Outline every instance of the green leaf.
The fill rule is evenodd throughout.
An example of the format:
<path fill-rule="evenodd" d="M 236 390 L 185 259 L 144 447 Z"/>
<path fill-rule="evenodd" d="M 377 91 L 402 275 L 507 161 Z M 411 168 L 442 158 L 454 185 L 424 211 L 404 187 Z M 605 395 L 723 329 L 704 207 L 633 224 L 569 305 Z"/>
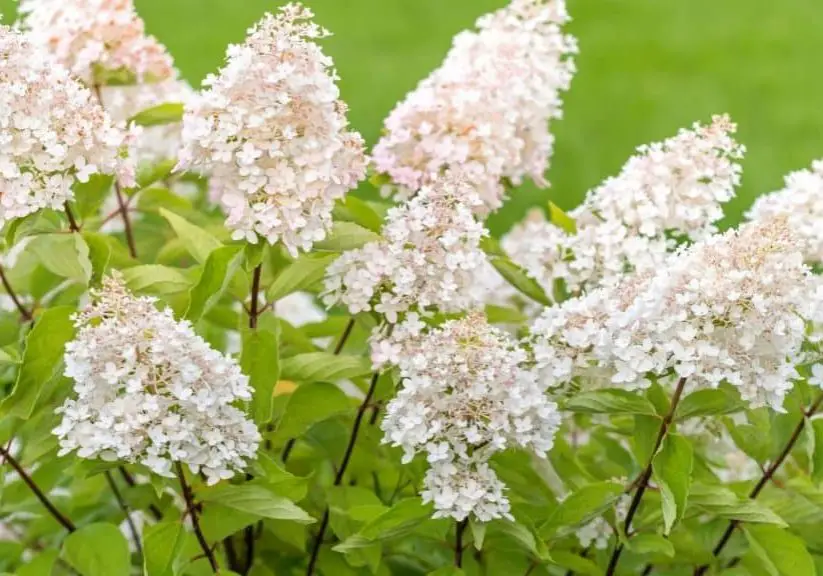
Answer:
<path fill-rule="evenodd" d="M 549 221 L 571 235 L 573 235 L 577 233 L 576 221 L 551 201 L 548 203 L 549 211 Z"/>
<path fill-rule="evenodd" d="M 188 252 L 200 263 L 205 263 L 210 253 L 223 245 L 220 241 L 210 233 L 195 225 L 178 215 L 163 208 L 159 208 L 159 212 L 162 217 L 166 219 L 178 237 L 183 243 Z"/>
<path fill-rule="evenodd" d="M 771 428 L 768 423 L 748 424 L 735 424 L 727 419 L 727 428 L 736 446 L 756 461 L 762 463 L 769 459 L 771 454 L 772 444 Z"/>
<path fill-rule="evenodd" d="M 177 163 L 176 159 L 168 159 L 142 168 L 138 171 L 137 180 L 137 188 L 133 191 L 144 189 L 158 181 L 163 180 L 170 175 Z"/>
<path fill-rule="evenodd" d="M 89 258 L 92 269 L 92 275 L 90 281 L 91 285 L 99 285 L 109 266 L 112 256 L 112 251 L 110 242 L 112 238 L 102 234 L 84 231 L 82 234 L 85 242 L 89 249 Z"/>
<path fill-rule="evenodd" d="M 299 354 L 283 360 L 281 364 L 281 378 L 285 380 L 313 382 L 321 381 L 326 382 L 333 382 L 344 379 L 350 379 L 371 374 L 371 365 L 367 358 L 359 356 L 341 354 L 337 355 L 326 352 L 312 352 L 310 353 Z"/>
<path fill-rule="evenodd" d="M 636 554 L 650 554 L 664 556 L 670 558 L 674 557 L 675 553 L 675 548 L 671 542 L 659 534 L 646 533 L 644 534 L 636 534 L 629 540 L 628 545 L 629 549 Z"/>
<path fill-rule="evenodd" d="M 309 524 L 316 521 L 290 500 L 277 495 L 264 486 L 251 484 L 243 485 L 223 485 L 204 490 L 198 494 L 201 501 L 216 503 L 231 509 L 265 518 L 280 520 L 288 520 L 303 524 Z"/>
<path fill-rule="evenodd" d="M 46 234 L 35 237 L 30 243 L 27 248 L 33 252 L 46 269 L 59 276 L 84 283 L 88 282 L 92 275 L 92 266 L 89 256 L 89 249 L 81 234 Z"/>
<path fill-rule="evenodd" d="M 110 193 L 113 181 L 113 177 L 109 175 L 97 174 L 92 174 L 87 182 L 82 183 L 78 181 L 73 185 L 73 191 L 77 215 L 82 219 L 97 215 L 106 198 Z"/>
<path fill-rule="evenodd" d="M 339 257 L 335 254 L 306 254 L 299 257 L 279 274 L 266 292 L 267 301 L 271 302 L 276 301 L 294 292 L 307 289 L 322 280 L 326 269 L 329 264 Z"/>
<path fill-rule="evenodd" d="M 524 313 L 514 308 L 491 305 L 487 305 L 485 308 L 486 318 L 490 324 L 511 324 L 518 325 L 526 322 L 528 318 Z"/>
<path fill-rule="evenodd" d="M 684 436 L 669 434 L 664 439 L 660 449 L 653 459 L 653 472 L 655 480 L 660 488 L 661 502 L 664 521 L 664 533 L 668 535 L 676 522 L 683 518 L 690 488 L 693 463 L 693 450 L 689 441 Z"/>
<path fill-rule="evenodd" d="M 465 576 L 465 573 L 462 569 L 452 565 L 447 565 L 427 573 L 427 576 Z"/>
<path fill-rule="evenodd" d="M 191 290 L 188 310 L 185 315 L 186 319 L 195 322 L 210 310 L 222 298 L 229 286 L 235 274 L 240 268 L 244 258 L 242 246 L 233 245 L 218 248 L 212 251 L 207 258 L 200 277 L 198 281 Z"/>
<path fill-rule="evenodd" d="M 616 482 L 607 481 L 588 484 L 575 491 L 571 492 L 554 510 L 547 520 L 540 528 L 540 536 L 544 538 L 551 536 L 558 528 L 583 524 L 600 515 L 614 503 L 625 492 L 625 486 Z"/>
<path fill-rule="evenodd" d="M 802 539 L 778 527 L 767 525 L 745 525 L 744 530 L 752 551 L 761 561 L 764 568 L 773 576 L 816 576 L 816 571 L 814 562 Z"/>
<path fill-rule="evenodd" d="M 347 412 L 351 407 L 350 400 L 342 390 L 333 384 L 318 382 L 314 382 L 301 385 L 291 394 L 285 407 L 285 413 L 278 425 L 274 437 L 282 440 L 299 436 L 314 424 L 320 422 L 340 413 Z"/>
<path fill-rule="evenodd" d="M 337 552 L 346 553 L 359 549 L 371 547 L 374 543 L 401 537 L 410 533 L 419 525 L 430 518 L 432 511 L 431 506 L 423 505 L 419 498 L 410 498 L 401 501 L 366 524 L 355 534 L 333 548 Z"/>
<path fill-rule="evenodd" d="M 573 412 L 592 414 L 631 414 L 655 416 L 656 412 L 654 406 L 644 397 L 634 393 L 619 389 L 602 389 L 579 394 L 569 399 L 564 405 L 564 409 Z"/>
<path fill-rule="evenodd" d="M 690 394 L 681 401 L 677 409 L 676 420 L 684 420 L 689 418 L 729 414 L 745 409 L 745 405 L 737 393 L 725 388 L 718 389 L 701 389 Z"/>
<path fill-rule="evenodd" d="M 64 559 L 83 576 L 130 576 L 130 554 L 128 544 L 118 527 L 112 524 L 104 523 L 95 523 L 83 527 L 68 535 L 63 544 L 62 554 Z"/>
<path fill-rule="evenodd" d="M 142 212 L 149 213 L 158 213 L 160 208 L 171 208 L 184 211 L 192 209 L 191 201 L 176 194 L 167 188 L 153 187 L 144 190 L 141 192 L 137 201 L 137 209 Z"/>
<path fill-rule="evenodd" d="M 192 284 L 188 277 L 178 269 L 166 266 L 150 264 L 132 267 L 121 271 L 129 289 L 136 292 L 146 292 L 156 294 L 172 294 L 188 290 Z"/>
<path fill-rule="evenodd" d="M 472 534 L 474 546 L 476 550 L 482 550 L 486 532 L 487 524 L 483 522 L 479 522 L 473 517 L 470 522 L 470 527 Z"/>
<path fill-rule="evenodd" d="M 785 522 L 769 508 L 757 501 L 739 497 L 729 489 L 720 486 L 695 483 L 691 486 L 688 501 L 689 506 L 697 508 L 702 512 L 710 514 L 720 518 L 750 523 L 772 524 L 779 526 L 786 526 Z"/>
<path fill-rule="evenodd" d="M 279 349 L 278 334 L 262 329 L 246 331 L 243 334 L 242 351 L 240 363 L 242 370 L 249 378 L 253 393 L 251 408 L 251 414 L 256 424 L 261 425 L 268 423 L 272 417 L 274 388 L 279 378 Z"/>
<path fill-rule="evenodd" d="M 374 232 L 379 233 L 382 227 L 382 219 L 375 209 L 366 202 L 350 194 L 348 194 L 343 200 L 339 201 L 335 207 L 334 214 L 335 219 L 352 222 Z"/>
<path fill-rule="evenodd" d="M 513 262 L 508 257 L 502 256 L 493 256 L 489 255 L 489 260 L 496 270 L 515 288 L 523 294 L 533 300 L 546 306 L 552 305 L 551 301 L 539 283 L 527 274 L 525 270 Z"/>
<path fill-rule="evenodd" d="M 187 532 L 182 522 L 161 522 L 153 525 L 146 525 L 143 530 L 144 572 L 145 576 L 176 576 L 176 566 L 180 558 L 187 536 Z"/>
<path fill-rule="evenodd" d="M 184 112 L 184 103 L 168 102 L 143 110 L 130 118 L 128 123 L 133 123 L 142 126 L 153 126 L 181 122 Z"/>
<path fill-rule="evenodd" d="M 294 475 L 286 470 L 273 458 L 262 450 L 257 454 L 257 459 L 254 464 L 258 475 L 264 480 L 269 488 L 277 494 L 296 502 L 300 501 L 306 496 L 308 485 L 308 478 Z"/>
<path fill-rule="evenodd" d="M 814 442 L 814 451 L 811 459 L 812 479 L 815 482 L 820 482 L 823 478 L 823 419 L 816 419 L 811 421 L 812 429 L 815 441 Z"/>
<path fill-rule="evenodd" d="M 532 556 L 540 560 L 547 561 L 550 557 L 546 546 L 542 539 L 536 534 L 532 528 L 520 523 L 504 520 L 499 520 L 490 522 L 488 549 L 495 549 L 498 545 L 500 536 L 511 542 L 524 550 L 529 552 Z"/>
<path fill-rule="evenodd" d="M 375 242 L 381 240 L 381 236 L 368 229 L 351 222 L 335 222 L 331 230 L 325 239 L 314 244 L 315 250 L 339 252 L 359 248 L 370 242 Z"/>
<path fill-rule="evenodd" d="M 570 571 L 575 574 L 589 576 L 602 576 L 603 572 L 592 560 L 583 557 L 578 554 L 566 550 L 558 549 L 552 549 L 551 556 L 554 563 Z"/>
<path fill-rule="evenodd" d="M 71 316 L 74 311 L 72 307 L 63 306 L 45 310 L 37 319 L 33 328 L 27 336 L 22 361 L 12 393 L 0 405 L 0 415 L 6 416 L 10 415 L 25 419 L 30 417 L 46 384 L 55 377 L 62 362 L 65 344 L 74 337 L 75 332 Z"/>
<path fill-rule="evenodd" d="M 52 576 L 53 572 L 53 568 L 59 554 L 58 550 L 50 549 L 42 552 L 25 565 L 19 567 L 15 572 L 15 576 Z"/>

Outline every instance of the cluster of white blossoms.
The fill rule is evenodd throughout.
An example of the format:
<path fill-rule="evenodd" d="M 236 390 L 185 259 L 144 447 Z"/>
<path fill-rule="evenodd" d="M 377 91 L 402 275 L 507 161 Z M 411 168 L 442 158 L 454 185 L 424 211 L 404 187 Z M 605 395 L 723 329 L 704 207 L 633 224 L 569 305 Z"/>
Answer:
<path fill-rule="evenodd" d="M 234 360 L 213 349 L 196 333 L 189 322 L 175 320 L 170 309 L 158 311 L 153 298 L 134 296 L 127 291 L 120 274 L 105 278 L 101 291 L 92 291 L 92 303 L 76 315 L 77 336 L 65 346 L 65 375 L 74 380 L 74 397 L 67 399 L 58 412 L 62 414 L 62 422 L 55 430 L 63 454 L 76 450 L 80 458 L 98 458 L 142 464 L 161 476 L 174 476 L 172 465 L 175 461 L 187 464 L 193 472 L 203 471 L 209 484 L 230 478 L 255 457 L 260 438 L 257 427 L 232 403 L 252 397 L 248 379 Z"/>
<path fill-rule="evenodd" d="M 600 381 L 604 372 L 610 376 L 610 383 L 631 389 L 647 387 L 647 374 L 674 376 L 687 379 L 690 387 L 717 387 L 723 380 L 738 388 L 742 398 L 755 406 L 768 405 L 779 411 L 792 382 L 806 335 L 806 323 L 819 314 L 823 292 L 814 289 L 815 280 L 803 262 L 802 243 L 794 236 L 784 217 L 746 225 L 740 229 L 712 236 L 672 255 L 658 272 L 631 277 L 615 287 L 599 290 L 546 311 L 533 328 L 536 361 L 545 370 L 552 370 L 560 382 L 571 377 L 585 377 L 585 370 L 595 373 Z"/>
<path fill-rule="evenodd" d="M 791 173 L 785 179 L 785 185 L 782 190 L 757 198 L 747 215 L 748 219 L 755 221 L 781 216 L 786 217 L 790 227 L 803 243 L 803 253 L 807 263 L 823 263 L 823 190 L 823 161 L 816 161 L 812 163 L 811 169 L 801 170 Z"/>
<path fill-rule="evenodd" d="M 709 126 L 696 125 L 664 141 L 639 147 L 636 155 L 629 159 L 617 176 L 610 178 L 589 193 L 581 206 L 569 213 L 577 227 L 576 234 L 568 234 L 550 222 L 533 216 L 512 231 L 502 243 L 511 258 L 523 267 L 549 291 L 555 279 L 562 279 L 573 293 L 588 287 L 617 282 L 628 271 L 652 271 L 658 268 L 680 241 L 697 241 L 716 232 L 715 223 L 723 217 L 722 204 L 733 198 L 740 181 L 741 168 L 739 161 L 745 149 L 732 138 L 737 127 L 725 116 L 715 116 Z"/>
<path fill-rule="evenodd" d="M 508 515 L 508 502 L 502 495 L 502 485 L 487 464 L 489 456 L 510 446 L 525 447 L 541 457 L 551 448 L 560 419 L 556 404 L 548 399 L 535 371 L 528 367 L 528 353 L 505 333 L 489 325 L 481 313 L 472 313 L 462 319 L 450 321 L 429 330 L 413 313 L 388 336 L 374 338 L 372 357 L 375 366 L 396 365 L 402 379 L 402 388 L 389 403 L 381 426 L 385 433 L 384 442 L 404 448 L 403 462 L 409 462 L 418 452 L 425 452 L 432 469 L 426 477 L 426 498 L 435 502 L 438 516 L 452 516 L 460 521 L 473 512 L 481 521 Z"/>
<path fill-rule="evenodd" d="M 73 198 L 72 187 L 76 181 L 85 182 L 94 173 L 116 174 L 124 186 L 133 185 L 134 167 L 128 156 L 128 149 L 134 139 L 135 133 L 115 124 L 104 110 L 94 102 L 93 96 L 47 53 L 33 46 L 26 36 L 5 26 L 0 26 L 0 227 L 8 220 L 28 215 L 46 207 L 62 210 L 64 203 Z"/>
<path fill-rule="evenodd" d="M 179 156 L 179 168 L 201 168 L 210 172 L 212 188 L 228 213 L 227 226 L 233 230 L 233 238 L 256 243 L 259 237 L 272 244 L 281 241 L 293 255 L 299 250 L 309 250 L 313 243 L 323 239 L 331 225 L 331 213 L 335 200 L 341 198 L 365 177 L 366 163 L 363 140 L 358 133 L 348 130 L 345 105 L 340 99 L 331 59 L 324 54 L 314 40 L 327 36 L 328 32 L 311 22 L 312 12 L 298 4 L 288 4 L 275 16 L 268 14 L 251 29 L 244 44 L 229 46 L 227 62 L 217 76 L 211 75 L 203 82 L 208 88 L 191 100 L 187 108 L 183 125 L 183 147 Z"/>
<path fill-rule="evenodd" d="M 550 120 L 561 116 L 560 92 L 568 89 L 575 69 L 571 55 L 577 51 L 574 39 L 562 32 L 562 26 L 569 20 L 564 0 L 513 0 L 509 5 L 478 20 L 477 31 L 465 31 L 455 37 L 450 51 L 442 64 L 398 105 L 385 121 L 385 135 L 374 148 L 373 157 L 377 170 L 391 178 L 390 190 L 405 199 L 445 170 L 459 168 L 467 173 L 483 199 L 483 212 L 500 208 L 506 194 L 505 180 L 518 184 L 528 176 L 542 187 L 553 147 L 553 137 L 548 129 Z"/>
<path fill-rule="evenodd" d="M 172 59 L 163 45 L 155 37 L 145 34 L 145 26 L 135 9 L 133 0 L 21 0 L 19 8 L 22 16 L 21 26 L 28 34 L 34 44 L 53 53 L 65 68 L 89 86 L 100 83 L 100 76 L 116 74 L 142 82 L 152 82 L 164 80 L 175 75 Z"/>
<path fill-rule="evenodd" d="M 384 315 L 391 322 L 397 322 L 398 314 L 413 308 L 423 311 L 434 307 L 448 313 L 477 307 L 477 292 L 472 290 L 476 272 L 487 259 L 479 244 L 487 232 L 472 210 L 480 201 L 472 186 L 459 175 L 446 174 L 422 189 L 410 201 L 389 210 L 383 232 L 383 239 L 344 253 L 327 268 L 324 301 L 328 305 L 342 303 L 354 314 L 372 309 Z"/>

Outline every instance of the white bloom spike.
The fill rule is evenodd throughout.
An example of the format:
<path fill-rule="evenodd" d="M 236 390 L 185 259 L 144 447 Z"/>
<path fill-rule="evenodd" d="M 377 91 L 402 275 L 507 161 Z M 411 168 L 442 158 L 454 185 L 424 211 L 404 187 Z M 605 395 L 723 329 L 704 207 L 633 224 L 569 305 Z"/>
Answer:
<path fill-rule="evenodd" d="M 26 36 L 5 26 L 0 26 L 0 228 L 8 220 L 24 216 L 45 208 L 62 209 L 64 203 L 73 198 L 72 187 L 75 181 L 85 182 L 94 173 L 116 174 L 124 186 L 134 185 L 134 166 L 125 154 L 135 135 L 116 125 L 100 106 L 95 103 L 91 94 L 48 54 L 32 46 Z"/>
<path fill-rule="evenodd" d="M 234 360 L 214 350 L 196 333 L 189 322 L 175 320 L 170 309 L 157 311 L 154 298 L 132 296 L 127 290 L 119 273 L 105 279 L 102 290 L 92 292 L 93 303 L 76 315 L 77 337 L 65 347 L 65 375 L 74 380 L 75 397 L 68 399 L 58 411 L 64 418 L 54 432 L 60 440 L 61 455 L 76 450 L 79 457 L 141 463 L 159 475 L 174 477 L 172 462 L 184 462 L 195 472 L 202 470 L 210 484 L 230 478 L 255 456 L 260 439 L 258 428 L 232 403 L 252 397 L 248 381 Z"/>
<path fill-rule="evenodd" d="M 268 14 L 250 30 L 245 44 L 229 46 L 226 63 L 217 76 L 209 76 L 204 83 L 209 88 L 191 103 L 186 112 L 183 131 L 184 147 L 180 156 L 180 167 L 201 167 L 211 173 L 212 190 L 228 212 L 227 226 L 234 231 L 233 237 L 255 243 L 260 238 L 272 244 L 282 241 L 292 254 L 310 249 L 313 243 L 323 239 L 330 226 L 334 201 L 342 197 L 365 177 L 364 143 L 359 134 L 347 129 L 346 105 L 340 99 L 332 62 L 314 41 L 330 34 L 310 21 L 312 12 L 298 4 L 288 4 L 275 16 Z"/>
<path fill-rule="evenodd" d="M 161 81 L 175 76 L 172 59 L 163 45 L 152 36 L 146 34 L 144 23 L 135 10 L 133 0 L 21 0 L 22 26 L 29 34 L 34 44 L 54 54 L 61 63 L 75 76 L 90 86 L 97 82 L 99 72 L 124 74 L 132 77 L 139 83 Z"/>
<path fill-rule="evenodd" d="M 571 55 L 577 51 L 574 38 L 563 34 L 561 27 L 569 20 L 564 0 L 512 0 L 509 6 L 478 19 L 476 31 L 465 31 L 457 35 L 444 62 L 394 109 L 385 122 L 386 134 L 374 148 L 374 162 L 379 171 L 388 174 L 398 198 L 406 198 L 445 170 L 459 168 L 466 171 L 484 203 L 481 207 L 483 212 L 499 208 L 505 196 L 504 179 L 518 184 L 527 176 L 543 187 L 553 146 L 553 137 L 549 131 L 549 120 L 561 117 L 560 93 L 569 87 L 574 71 Z"/>

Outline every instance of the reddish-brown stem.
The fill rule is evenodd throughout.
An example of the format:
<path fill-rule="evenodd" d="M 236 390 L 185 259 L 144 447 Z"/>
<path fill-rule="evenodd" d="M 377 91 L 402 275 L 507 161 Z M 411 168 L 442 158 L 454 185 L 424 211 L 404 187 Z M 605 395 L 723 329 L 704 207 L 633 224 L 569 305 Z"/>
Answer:
<path fill-rule="evenodd" d="M 11 299 L 25 321 L 29 322 L 33 319 L 31 313 L 20 301 L 8 280 L 3 269 L 2 265 L 0 265 L 0 280 L 7 294 Z"/>
<path fill-rule="evenodd" d="M 624 533 L 629 536 L 633 519 L 639 508 L 643 496 L 646 490 L 653 471 L 652 465 L 654 456 L 661 445 L 675 416 L 676 409 L 685 387 L 686 378 L 680 378 L 677 383 L 668 412 L 662 420 L 655 443 L 646 466 L 640 476 L 636 491 L 629 507 L 624 524 Z M 614 576 L 624 545 L 618 542 L 615 546 L 605 576 Z"/>
<path fill-rule="evenodd" d="M 206 540 L 199 523 L 199 518 L 190 486 L 186 480 L 182 466 L 179 462 L 175 462 L 176 470 L 186 504 L 186 510 L 191 519 L 192 526 L 196 537 L 200 546 L 209 562 L 213 572 L 217 575 L 219 567 L 213 551 Z"/>
<path fill-rule="evenodd" d="M 64 204 L 64 210 L 68 219 L 69 223 L 69 227 L 71 232 L 80 233 L 81 229 L 77 222 L 69 204 L 67 200 Z"/>
<path fill-rule="evenodd" d="M 767 468 L 749 494 L 749 499 L 756 499 L 765 486 L 771 481 L 774 475 L 789 455 L 804 429 L 806 420 L 816 413 L 823 401 L 823 393 L 821 393 L 803 413 L 791 436 L 777 457 Z M 730 539 L 740 522 L 736 520 L 732 520 L 715 547 L 712 552 L 714 557 L 718 557 Z M 694 576 L 702 576 L 708 569 L 710 565 L 700 565 L 694 571 Z"/>
<path fill-rule="evenodd" d="M 32 478 L 12 456 L 7 448 L 0 446 L 0 455 L 2 455 L 4 461 L 9 463 L 14 469 L 23 481 L 35 495 L 41 503 L 58 522 L 69 532 L 74 532 L 76 528 L 73 522 L 58 510 L 41 489 L 37 485 Z"/>

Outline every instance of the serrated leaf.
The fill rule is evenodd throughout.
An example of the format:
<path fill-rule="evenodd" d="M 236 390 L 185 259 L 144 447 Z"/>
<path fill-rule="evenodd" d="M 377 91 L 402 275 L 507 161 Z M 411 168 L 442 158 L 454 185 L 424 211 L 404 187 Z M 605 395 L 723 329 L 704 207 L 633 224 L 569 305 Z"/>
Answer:
<path fill-rule="evenodd" d="M 256 424 L 261 425 L 268 423 L 272 417 L 274 388 L 279 378 L 279 345 L 277 333 L 260 328 L 255 330 L 250 330 L 243 333 L 242 340 L 241 368 L 248 377 L 253 391 L 251 407 L 251 414 Z"/>
<path fill-rule="evenodd" d="M 365 357 L 341 354 L 336 355 L 328 352 L 312 352 L 296 355 L 281 361 L 281 379 L 299 382 L 334 382 L 345 379 L 351 379 L 371 374 L 371 364 Z"/>
<path fill-rule="evenodd" d="M 203 229 L 195 225 L 178 215 L 163 208 L 159 208 L 159 214 L 166 219 L 178 237 L 183 243 L 188 252 L 200 263 L 205 263 L 210 253 L 214 250 L 223 246 L 222 242 L 210 233 Z"/>
<path fill-rule="evenodd" d="M 567 214 L 560 208 L 551 201 L 548 203 L 549 211 L 549 221 L 571 235 L 577 234 L 577 228 L 575 220 Z"/>
<path fill-rule="evenodd" d="M 547 520 L 540 528 L 540 536 L 545 538 L 550 536 L 560 528 L 576 526 L 587 522 L 603 513 L 607 509 L 624 493 L 625 489 L 623 485 L 615 482 L 607 481 L 585 485 L 569 494 L 554 510 Z"/>
<path fill-rule="evenodd" d="M 816 576 L 816 571 L 814 562 L 802 539 L 778 527 L 767 525 L 745 525 L 744 531 L 752 551 L 762 562 L 763 567 L 773 576 Z"/>
<path fill-rule="evenodd" d="M 130 576 L 130 554 L 127 541 L 116 525 L 105 523 L 95 523 L 80 528 L 67 536 L 63 544 L 62 553 L 63 558 L 82 576 Z"/>
<path fill-rule="evenodd" d="M 685 511 L 690 487 L 693 464 L 693 450 L 689 440 L 679 435 L 669 434 L 664 439 L 660 449 L 653 458 L 653 474 L 656 482 L 660 489 L 661 503 L 664 522 L 664 534 L 669 534 L 675 523 L 682 519 Z"/>
<path fill-rule="evenodd" d="M 250 484 L 242 485 L 222 485 L 198 492 L 199 499 L 204 502 L 212 502 L 241 512 L 255 515 L 259 517 L 280 520 L 288 520 L 303 524 L 309 524 L 316 521 L 290 500 L 276 494 L 270 490 L 260 485 Z"/>
<path fill-rule="evenodd" d="M 235 274 L 240 268 L 244 258 L 242 246 L 233 245 L 220 247 L 212 251 L 207 258 L 198 282 L 190 290 L 189 306 L 184 317 L 194 323 L 198 320 L 217 304 L 226 292 Z"/>
<path fill-rule="evenodd" d="M 552 302 L 538 282 L 534 279 L 522 268 L 513 262 L 508 257 L 498 255 L 494 256 L 489 255 L 489 260 L 494 267 L 508 283 L 520 292 L 531 299 L 545 306 L 551 306 Z"/>
<path fill-rule="evenodd" d="M 75 331 L 71 318 L 74 308 L 65 306 L 47 309 L 37 318 L 33 328 L 27 336 L 21 364 L 12 393 L 0 405 L 0 413 L 4 416 L 10 415 L 25 419 L 30 417 L 46 384 L 56 376 L 61 365 L 66 342 L 73 338 Z"/>
<path fill-rule="evenodd" d="M 88 282 L 92 275 L 92 266 L 89 256 L 89 249 L 81 234 L 43 234 L 32 239 L 27 248 L 37 255 L 38 259 L 46 269 L 59 276 L 84 283 Z"/>
<path fill-rule="evenodd" d="M 129 123 L 147 127 L 181 122 L 184 112 L 184 104 L 176 102 L 168 102 L 140 111 L 129 119 Z"/>
<path fill-rule="evenodd" d="M 284 414 L 275 431 L 275 439 L 283 440 L 299 436 L 316 423 L 327 419 L 335 415 L 348 411 L 351 407 L 350 400 L 341 389 L 332 384 L 320 382 L 313 382 L 298 386 L 290 396 L 286 405 Z"/>
<path fill-rule="evenodd" d="M 655 407 L 644 397 L 628 391 L 619 389 L 602 389 L 579 394 L 567 400 L 563 407 L 568 411 L 591 414 L 630 414 L 656 416 Z"/>
<path fill-rule="evenodd" d="M 678 405 L 676 415 L 676 420 L 684 420 L 689 418 L 729 414 L 745 409 L 745 405 L 740 398 L 739 394 L 725 388 L 718 389 L 704 389 L 698 390 L 686 396 Z"/>
<path fill-rule="evenodd" d="M 188 290 L 192 284 L 188 277 L 178 269 L 166 266 L 150 264 L 132 267 L 121 271 L 129 289 L 136 292 L 146 292 L 154 294 L 172 294 Z"/>
<path fill-rule="evenodd" d="M 324 251 L 341 252 L 354 249 L 359 248 L 368 243 L 379 241 L 382 236 L 368 229 L 351 222 L 335 222 L 331 230 L 328 235 L 324 240 L 314 243 L 314 249 Z"/>
<path fill-rule="evenodd" d="M 267 301 L 276 301 L 294 292 L 307 289 L 323 279 L 326 267 L 339 257 L 335 254 L 307 254 L 301 256 L 279 273 L 266 292 Z"/>

